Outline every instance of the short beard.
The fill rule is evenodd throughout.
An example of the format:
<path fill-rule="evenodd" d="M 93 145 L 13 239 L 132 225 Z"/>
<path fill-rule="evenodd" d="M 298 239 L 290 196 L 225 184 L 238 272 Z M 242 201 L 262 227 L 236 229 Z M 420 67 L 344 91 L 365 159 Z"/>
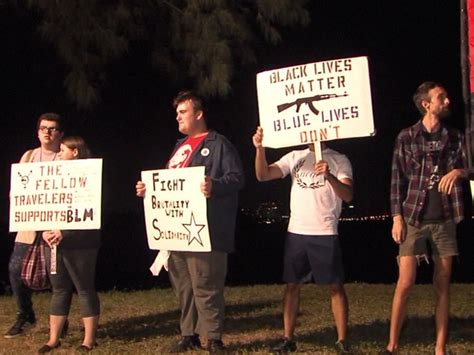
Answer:
<path fill-rule="evenodd" d="M 439 115 L 438 115 L 440 119 L 443 119 L 448 117 L 449 115 L 450 117 L 451 112 L 449 108 L 446 108 L 441 111 L 440 111 Z"/>

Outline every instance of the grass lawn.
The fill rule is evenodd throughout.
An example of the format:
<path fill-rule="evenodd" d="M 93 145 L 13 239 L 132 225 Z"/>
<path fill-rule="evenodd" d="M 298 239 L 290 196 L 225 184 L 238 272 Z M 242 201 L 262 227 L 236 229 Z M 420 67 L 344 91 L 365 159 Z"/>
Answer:
<path fill-rule="evenodd" d="M 108 291 L 100 294 L 102 311 L 98 340 L 100 346 L 93 352 L 107 354 L 140 354 L 165 353 L 168 347 L 179 339 L 179 309 L 171 289 L 154 289 L 143 291 Z M 223 339 L 229 351 L 243 353 L 267 353 L 269 345 L 275 344 L 282 335 L 281 297 L 284 285 L 256 285 L 252 286 L 226 288 L 226 331 Z M 387 340 L 389 315 L 394 285 L 377 285 L 352 283 L 346 285 L 350 308 L 349 337 L 356 354 L 374 354 L 383 349 Z M 336 338 L 329 302 L 328 289 L 307 284 L 303 289 L 300 311 L 296 333 L 298 351 L 317 354 L 335 353 L 333 346 Z M 409 303 L 409 318 L 403 331 L 401 342 L 401 354 L 432 354 L 434 350 L 434 299 L 431 285 L 416 285 Z M 450 351 L 455 354 L 474 354 L 474 284 L 453 284 L 451 291 Z M 0 353 L 30 354 L 36 352 L 48 339 L 48 311 L 50 296 L 48 292 L 35 294 L 34 303 L 38 321 L 36 327 L 23 336 L 13 339 L 0 338 Z M 71 354 L 82 341 L 82 328 L 78 311 L 77 298 L 74 298 L 70 318 L 70 331 L 55 354 Z M 15 320 L 16 308 L 12 296 L 0 296 L 0 332 L 5 333 Z"/>

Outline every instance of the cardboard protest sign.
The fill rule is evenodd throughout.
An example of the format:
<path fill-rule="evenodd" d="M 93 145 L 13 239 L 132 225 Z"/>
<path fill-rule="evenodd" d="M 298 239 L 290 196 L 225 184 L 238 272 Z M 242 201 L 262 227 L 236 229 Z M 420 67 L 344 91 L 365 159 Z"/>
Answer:
<path fill-rule="evenodd" d="M 102 175 L 102 159 L 80 159 L 59 161 L 12 164 L 11 169 L 10 214 L 10 231 L 39 231 L 56 229 L 65 230 L 100 229 L 101 225 L 101 197 Z"/>
<path fill-rule="evenodd" d="M 285 147 L 339 139 L 374 135 L 374 129 L 368 65 L 367 57 L 353 57 L 306 64 L 262 72 L 257 75 L 257 90 L 259 110 L 260 124 L 264 131 L 263 146 L 274 148 Z"/>
<path fill-rule="evenodd" d="M 165 169 L 141 172 L 141 177 L 146 186 L 146 194 L 144 201 L 145 218 L 148 241 L 150 249 L 158 250 L 193 251 L 201 252 L 210 251 L 211 247 L 207 219 L 207 211 L 206 198 L 199 188 L 204 179 L 205 173 L 205 167 L 189 167 L 177 169 Z"/>

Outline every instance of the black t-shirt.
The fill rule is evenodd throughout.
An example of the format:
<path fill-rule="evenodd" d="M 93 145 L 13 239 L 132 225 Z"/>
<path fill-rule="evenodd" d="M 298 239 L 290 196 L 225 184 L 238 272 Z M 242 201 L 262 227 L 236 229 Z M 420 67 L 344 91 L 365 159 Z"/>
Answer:
<path fill-rule="evenodd" d="M 442 172 L 440 170 L 439 164 L 441 149 L 441 130 L 432 133 L 424 131 L 423 135 L 427 141 L 428 149 L 427 155 L 431 157 L 432 162 L 427 194 L 424 209 L 422 212 L 422 221 L 425 222 L 440 221 L 444 220 L 442 207 L 441 194 L 438 189 L 438 185 L 439 181 L 442 176 Z M 426 159 L 425 162 L 430 160 Z"/>

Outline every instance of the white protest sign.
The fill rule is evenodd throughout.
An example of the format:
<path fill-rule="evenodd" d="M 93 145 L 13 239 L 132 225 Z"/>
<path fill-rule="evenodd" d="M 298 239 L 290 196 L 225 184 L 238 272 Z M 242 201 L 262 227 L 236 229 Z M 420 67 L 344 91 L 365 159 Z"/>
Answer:
<path fill-rule="evenodd" d="M 145 220 L 148 240 L 150 249 L 159 250 L 190 251 L 203 252 L 210 251 L 211 247 L 207 219 L 207 211 L 206 198 L 199 188 L 205 177 L 205 168 L 201 166 L 176 169 L 165 169 L 141 172 L 141 177 L 146 186 L 146 194 L 144 201 Z"/>
<path fill-rule="evenodd" d="M 100 229 L 101 225 L 101 198 L 102 176 L 102 159 L 80 159 L 59 161 L 12 164 L 11 171 L 10 206 L 10 231 L 37 231 L 57 229 L 61 230 Z"/>
<path fill-rule="evenodd" d="M 262 144 L 266 147 L 276 148 L 307 144 L 322 141 L 375 135 L 374 129 L 368 63 L 367 57 L 355 57 L 305 64 L 262 72 L 257 75 L 257 92 L 259 109 L 260 125 L 263 129 L 264 135 Z"/>

